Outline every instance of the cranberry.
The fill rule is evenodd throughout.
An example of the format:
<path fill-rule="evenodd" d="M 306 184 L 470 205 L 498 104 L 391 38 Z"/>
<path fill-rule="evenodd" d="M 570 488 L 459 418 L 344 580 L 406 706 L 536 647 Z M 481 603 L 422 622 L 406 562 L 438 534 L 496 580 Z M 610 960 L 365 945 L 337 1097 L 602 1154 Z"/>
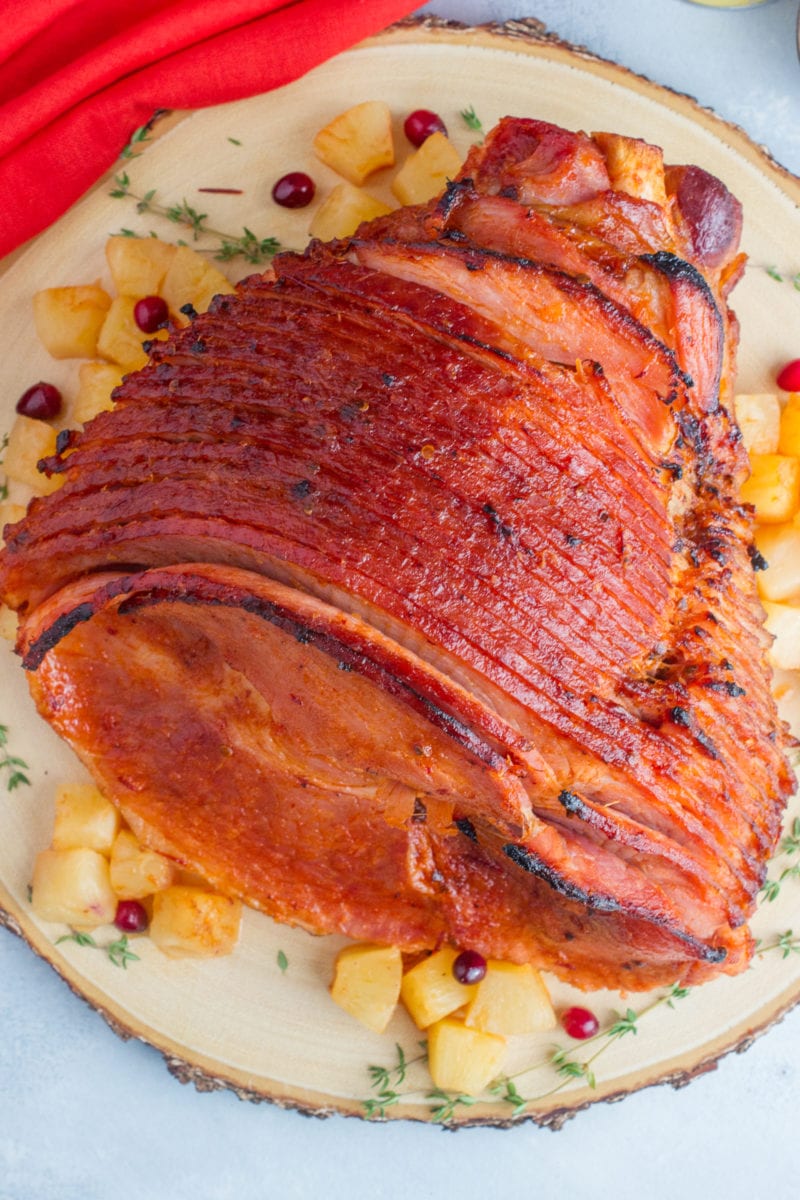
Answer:
<path fill-rule="evenodd" d="M 454 977 L 459 983 L 468 985 L 480 982 L 486 974 L 487 966 L 485 958 L 479 953 L 472 950 L 463 950 L 454 961 L 452 969 Z"/>
<path fill-rule="evenodd" d="M 592 1037 L 599 1031 L 599 1022 L 596 1016 L 588 1009 L 578 1006 L 574 1006 L 565 1010 L 561 1015 L 560 1019 L 565 1032 L 571 1037 L 577 1040 L 584 1040 Z"/>
<path fill-rule="evenodd" d="M 290 172 L 279 179 L 272 188 L 272 197 L 275 203 L 291 209 L 305 207 L 313 200 L 315 193 L 315 185 L 312 179 L 306 174 L 302 172 Z"/>
<path fill-rule="evenodd" d="M 423 142 L 435 132 L 439 132 L 447 135 L 446 126 L 439 115 L 429 110 L 420 109 L 413 112 L 407 117 L 404 123 L 404 132 L 409 141 L 416 147 L 421 146 Z"/>
<path fill-rule="evenodd" d="M 118 902 L 114 922 L 115 926 L 126 933 L 141 933 L 148 927 L 148 917 L 144 906 L 137 900 L 122 900 Z"/>
<path fill-rule="evenodd" d="M 134 307 L 134 319 L 139 328 L 146 333 L 152 333 L 164 327 L 168 320 L 168 306 L 164 299 L 155 295 L 149 295 L 139 300 Z"/>
<path fill-rule="evenodd" d="M 780 388 L 785 391 L 800 391 L 800 358 L 789 362 L 781 369 L 777 376 L 777 383 Z"/>
<path fill-rule="evenodd" d="M 16 404 L 16 410 L 19 414 L 33 419 L 48 420 L 54 418 L 60 413 L 62 405 L 62 396 L 58 388 L 49 383 L 40 381 L 26 390 Z"/>

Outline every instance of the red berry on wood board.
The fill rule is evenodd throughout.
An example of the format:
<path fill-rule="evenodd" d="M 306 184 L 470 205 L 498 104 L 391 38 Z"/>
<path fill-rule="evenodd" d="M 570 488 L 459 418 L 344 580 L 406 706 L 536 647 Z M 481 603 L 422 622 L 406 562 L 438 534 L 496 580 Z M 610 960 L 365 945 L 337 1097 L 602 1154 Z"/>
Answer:
<path fill-rule="evenodd" d="M 777 374 L 777 383 L 780 388 L 785 391 L 800 391 L 800 359 L 796 359 L 787 363 Z"/>
<path fill-rule="evenodd" d="M 134 307 L 134 319 L 138 327 L 145 333 L 153 333 L 165 326 L 168 320 L 168 307 L 164 299 L 155 295 L 150 295 L 139 300 Z"/>
<path fill-rule="evenodd" d="M 560 1018 L 562 1026 L 568 1035 L 577 1040 L 585 1040 L 595 1035 L 599 1029 L 599 1022 L 596 1016 L 588 1009 L 578 1006 L 574 1006 L 567 1009 L 562 1013 Z"/>
<path fill-rule="evenodd" d="M 147 928 L 148 924 L 147 912 L 143 905 L 137 900 L 122 900 L 118 902 L 114 923 L 122 931 L 129 933 L 141 933 Z"/>
<path fill-rule="evenodd" d="M 62 395 L 58 388 L 49 383 L 41 381 L 26 390 L 16 404 L 16 410 L 19 414 L 33 419 L 46 420 L 51 420 L 60 413 L 62 405 Z"/>
<path fill-rule="evenodd" d="M 404 123 L 404 132 L 409 141 L 416 147 L 421 146 L 428 137 L 437 131 L 447 136 L 447 129 L 442 119 L 435 113 L 429 110 L 420 109 L 409 114 Z"/>
<path fill-rule="evenodd" d="M 272 188 L 272 197 L 275 202 L 283 207 L 294 209 L 307 206 L 313 199 L 315 194 L 315 185 L 311 177 L 302 172 L 291 172 L 280 178 Z"/>

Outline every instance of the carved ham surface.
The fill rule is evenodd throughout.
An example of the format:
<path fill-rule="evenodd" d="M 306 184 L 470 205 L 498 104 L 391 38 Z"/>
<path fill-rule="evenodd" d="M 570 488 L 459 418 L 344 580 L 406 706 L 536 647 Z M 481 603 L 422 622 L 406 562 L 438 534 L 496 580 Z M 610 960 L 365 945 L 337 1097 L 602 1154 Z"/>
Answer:
<path fill-rule="evenodd" d="M 550 969 L 576 985 L 639 988 L 741 971 L 753 950 L 747 925 L 792 785 L 773 702 L 750 558 L 752 516 L 737 499 L 747 462 L 724 402 L 731 394 L 737 328 L 725 298 L 741 271 L 739 206 L 724 186 L 695 167 L 666 169 L 656 147 L 608 134 L 574 134 L 537 121 L 506 118 L 468 158 L 461 176 L 437 202 L 377 219 L 350 239 L 283 256 L 152 350 L 149 364 L 115 391 L 115 407 L 63 442 L 45 468 L 65 481 L 5 534 L 0 591 L 21 616 L 19 648 L 39 710 L 75 750 L 142 839 L 278 920 L 418 950 L 448 942 Z"/>

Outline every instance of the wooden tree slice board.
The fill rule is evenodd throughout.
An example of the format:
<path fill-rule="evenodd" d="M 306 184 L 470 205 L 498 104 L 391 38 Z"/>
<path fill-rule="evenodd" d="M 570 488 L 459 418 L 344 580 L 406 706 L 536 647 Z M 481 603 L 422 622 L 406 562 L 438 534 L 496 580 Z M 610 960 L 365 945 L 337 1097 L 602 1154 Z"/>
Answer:
<path fill-rule="evenodd" d="M 576 128 L 615 130 L 661 144 L 669 162 L 696 162 L 721 177 L 745 204 L 744 246 L 752 264 L 734 296 L 742 327 L 740 391 L 774 391 L 774 368 L 800 351 L 800 295 L 766 273 L 773 264 L 791 275 L 800 265 L 794 256 L 800 233 L 800 182 L 781 169 L 741 133 L 689 100 L 547 36 L 536 21 L 473 29 L 427 20 L 405 22 L 332 61 L 279 92 L 169 120 L 138 157 L 122 164 L 139 194 L 153 188 L 167 202 L 187 201 L 210 215 L 209 224 L 238 233 L 244 224 L 260 236 L 276 235 L 287 246 L 301 249 L 307 239 L 308 211 L 279 210 L 269 199 L 272 182 L 288 170 L 308 170 L 324 196 L 337 179 L 312 156 L 311 137 L 336 113 L 363 99 L 386 99 L 401 125 L 404 114 L 421 106 L 441 113 L 457 146 L 465 152 L 473 136 L 458 114 L 472 105 L 487 129 L 503 114 L 531 115 Z M 0 653 L 0 723 L 9 728 L 9 750 L 31 764 L 31 786 L 0 792 L 0 920 L 27 940 L 120 1034 L 145 1040 L 162 1051 L 171 1071 L 202 1089 L 229 1087 L 250 1099 L 266 1099 L 309 1112 L 362 1115 L 370 1092 L 369 1064 L 392 1065 L 399 1042 L 410 1059 L 418 1055 L 419 1033 L 400 1011 L 385 1035 L 370 1034 L 335 1006 L 326 994 L 340 937 L 314 938 L 247 911 L 240 945 L 230 958 L 200 962 L 167 960 L 143 937 L 134 946 L 141 959 L 122 972 L 101 953 L 69 943 L 55 944 L 63 929 L 38 922 L 26 898 L 33 860 L 51 838 L 54 785 L 83 777 L 81 767 L 34 711 L 18 661 L 5 645 Z M 765 951 L 745 975 L 716 982 L 640 1017 L 638 1035 L 605 1042 L 595 1065 L 596 1087 L 556 1075 L 548 1060 L 554 1035 L 513 1039 L 508 1073 L 542 1064 L 516 1080 L 521 1095 L 536 1097 L 520 1116 L 495 1097 L 453 1110 L 454 1123 L 508 1124 L 523 1118 L 554 1126 L 580 1108 L 662 1081 L 685 1082 L 732 1049 L 742 1049 L 800 998 L 800 956 Z M 40 287 L 105 279 L 104 241 L 123 227 L 175 238 L 176 229 L 158 218 L 138 215 L 131 201 L 112 199 L 105 180 L 45 233 L 5 262 L 0 317 L 4 341 L 1 431 L 10 428 L 15 400 L 30 383 L 44 377 L 74 393 L 77 363 L 52 361 L 36 343 L 29 298 Z M 768 946 L 786 929 L 800 928 L 800 883 L 791 879 L 754 920 L 754 932 Z M 586 998 L 550 979 L 557 1009 L 579 1001 L 589 1004 L 607 1030 L 619 1011 L 647 1009 L 654 997 L 599 992 Z M 399 1102 L 385 1110 L 388 1118 L 431 1119 L 430 1082 L 423 1064 L 411 1066 Z M 388 198 L 389 172 L 369 181 L 368 190 Z M 244 195 L 197 194 L 207 187 L 242 188 Z M 280 950 L 289 962 L 284 972 L 277 963 Z"/>

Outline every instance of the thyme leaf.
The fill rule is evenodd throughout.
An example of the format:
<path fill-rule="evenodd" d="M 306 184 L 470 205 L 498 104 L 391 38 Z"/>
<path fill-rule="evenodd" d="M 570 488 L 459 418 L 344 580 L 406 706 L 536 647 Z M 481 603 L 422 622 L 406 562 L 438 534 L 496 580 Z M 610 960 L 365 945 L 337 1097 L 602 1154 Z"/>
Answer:
<path fill-rule="evenodd" d="M 273 237 L 261 238 L 245 226 L 240 236 L 215 229 L 207 224 L 208 214 L 198 210 L 184 199 L 180 202 L 165 205 L 158 197 L 157 189 L 152 188 L 141 194 L 133 190 L 128 172 L 122 171 L 114 176 L 112 189 L 109 194 L 113 198 L 134 200 L 137 213 L 159 216 L 172 223 L 190 229 L 194 242 L 205 236 L 216 239 L 217 246 L 208 251 L 217 260 L 225 262 L 240 257 L 253 264 L 268 262 L 280 248 L 280 242 Z M 139 236 L 129 229 L 123 229 L 123 236 Z"/>
<path fill-rule="evenodd" d="M 368 1098 L 362 1102 L 363 1104 L 365 1115 L 368 1119 L 381 1119 L 386 1117 L 386 1109 L 398 1103 L 401 1097 L 397 1092 L 384 1091 L 380 1093 L 376 1098 Z"/>
<path fill-rule="evenodd" d="M 780 853 L 791 855 L 800 852 L 800 817 L 795 817 L 793 821 L 790 833 L 785 836 L 780 844 Z"/>
<path fill-rule="evenodd" d="M 763 900 L 768 903 L 773 903 L 780 893 L 781 888 L 781 884 L 780 880 L 766 880 L 760 891 Z"/>
<path fill-rule="evenodd" d="M 56 939 L 56 945 L 69 941 L 73 941 L 80 946 L 96 948 L 99 948 L 93 937 L 86 933 L 78 931 L 73 931 L 69 934 L 63 935 Z"/>
<path fill-rule="evenodd" d="M 558 1047 L 553 1053 L 551 1061 L 558 1075 L 566 1080 L 577 1079 L 584 1079 L 590 1088 L 594 1089 L 596 1085 L 596 1077 L 590 1066 L 592 1059 L 585 1061 L 578 1061 L 568 1057 L 571 1052 Z"/>
<path fill-rule="evenodd" d="M 780 895 L 782 884 L 788 879 L 800 877 L 800 861 L 784 868 L 777 878 L 768 878 L 759 891 L 765 903 L 771 903 Z M 794 817 L 789 833 L 785 834 L 776 853 L 776 857 L 781 856 L 791 857 L 800 854 L 800 817 Z"/>
<path fill-rule="evenodd" d="M 157 120 L 166 113 L 167 109 L 157 109 L 150 119 L 134 131 L 120 153 L 120 158 L 126 160 L 138 157 L 141 152 L 136 148 L 151 140 L 152 129 Z"/>
<path fill-rule="evenodd" d="M 427 1094 L 426 1099 L 434 1101 L 434 1105 L 431 1109 L 431 1116 L 434 1121 L 444 1124 L 449 1123 L 452 1119 L 457 1106 L 471 1106 L 477 1103 L 477 1098 L 464 1093 L 450 1093 L 437 1088 Z"/>
<path fill-rule="evenodd" d="M 796 271 L 788 275 L 783 273 L 775 265 L 768 265 L 763 268 L 768 276 L 778 282 L 787 282 L 791 284 L 795 290 L 800 291 L 800 271 Z"/>
<path fill-rule="evenodd" d="M 1 486 L 0 484 L 0 501 L 7 500 L 9 492 L 7 479 L 5 477 Z M 0 440 L 0 454 L 3 454 L 7 448 L 9 439 L 9 434 L 5 433 Z M 0 459 L 1 464 L 4 459 Z"/>
<path fill-rule="evenodd" d="M 241 256 L 250 263 L 259 263 L 273 257 L 281 247 L 278 240 L 272 237 L 260 239 L 245 226 L 242 236 L 238 238 L 232 237 L 223 237 L 218 251 L 214 257 L 220 261 L 228 261 L 233 258 Z"/>
<path fill-rule="evenodd" d="M 630 1033 L 635 1034 L 638 1032 L 637 1025 L 638 1014 L 629 1007 L 623 1015 L 619 1016 L 618 1020 L 612 1025 L 608 1033 L 608 1037 L 618 1038 Z"/>
<path fill-rule="evenodd" d="M 482 122 L 478 117 L 473 106 L 460 110 L 460 115 L 467 128 L 476 133 L 483 135 L 484 129 Z"/>
<path fill-rule="evenodd" d="M 489 1089 L 491 1095 L 497 1096 L 498 1101 L 512 1105 L 512 1118 L 521 1115 L 527 1107 L 529 1101 L 520 1094 L 513 1079 L 508 1076 L 500 1076 Z"/>
<path fill-rule="evenodd" d="M 279 950 L 276 957 L 277 964 L 281 972 L 285 973 L 289 965 L 289 961 L 284 951 L 283 950 Z"/>
<path fill-rule="evenodd" d="M 140 961 L 139 956 L 129 949 L 128 936 L 124 934 L 118 940 L 106 946 L 106 952 L 112 964 L 123 969 L 127 969 L 128 961 Z"/>
<path fill-rule="evenodd" d="M 30 769 L 27 763 L 21 758 L 9 752 L 8 743 L 8 727 L 0 724 L 0 770 L 6 774 L 6 785 L 7 791 L 11 792 L 21 785 L 30 785 L 30 780 L 27 773 Z"/>

